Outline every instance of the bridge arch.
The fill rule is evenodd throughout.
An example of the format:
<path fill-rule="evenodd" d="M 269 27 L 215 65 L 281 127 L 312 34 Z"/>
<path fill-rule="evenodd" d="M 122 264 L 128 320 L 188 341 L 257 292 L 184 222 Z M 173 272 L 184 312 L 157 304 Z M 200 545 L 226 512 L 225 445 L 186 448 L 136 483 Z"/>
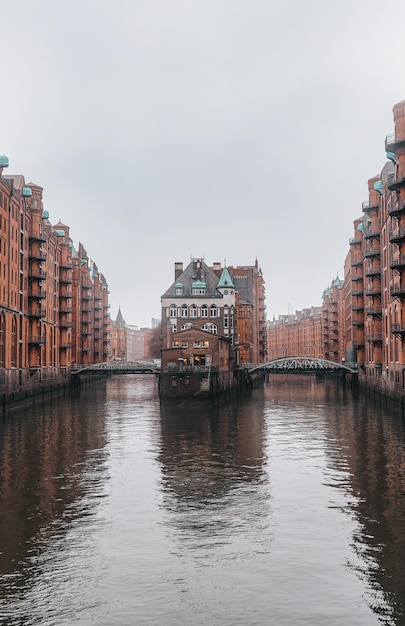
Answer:
<path fill-rule="evenodd" d="M 357 369 L 349 366 L 324 359 L 309 357 L 294 356 L 292 357 L 282 357 L 264 363 L 253 365 L 248 368 L 249 374 L 260 371 L 272 373 L 296 373 L 303 372 L 307 373 L 316 372 L 339 372 L 344 373 L 357 374 Z"/>

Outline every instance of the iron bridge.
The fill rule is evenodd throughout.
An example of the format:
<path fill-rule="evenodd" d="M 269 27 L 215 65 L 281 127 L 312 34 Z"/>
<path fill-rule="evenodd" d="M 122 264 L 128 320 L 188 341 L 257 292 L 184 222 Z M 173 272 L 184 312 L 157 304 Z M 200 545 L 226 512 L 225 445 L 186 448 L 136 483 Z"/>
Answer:
<path fill-rule="evenodd" d="M 111 361 L 94 364 L 78 366 L 72 368 L 72 375 L 76 375 L 91 373 L 132 374 L 155 374 L 161 370 L 153 362 L 137 361 L 126 361 L 122 360 L 120 361 Z"/>
<path fill-rule="evenodd" d="M 261 370 L 265 372 L 274 373 L 344 373 L 357 374 L 357 368 L 334 362 L 328 360 L 309 357 L 283 357 L 259 364 L 249 364 L 245 366 L 250 373 L 257 372 Z"/>

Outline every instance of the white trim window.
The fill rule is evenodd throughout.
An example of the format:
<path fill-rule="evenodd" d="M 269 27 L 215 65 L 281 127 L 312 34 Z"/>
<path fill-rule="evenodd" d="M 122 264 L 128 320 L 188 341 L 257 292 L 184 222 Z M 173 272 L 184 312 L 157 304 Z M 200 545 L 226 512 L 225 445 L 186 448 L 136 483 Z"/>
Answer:
<path fill-rule="evenodd" d="M 208 317 L 208 306 L 205 304 L 203 304 L 201 308 L 201 317 L 209 318 Z"/>
<path fill-rule="evenodd" d="M 210 317 L 212 318 L 216 318 L 217 316 L 217 306 L 214 304 L 213 303 L 210 307 Z"/>
<path fill-rule="evenodd" d="M 188 316 L 188 306 L 185 304 L 184 303 L 181 307 L 181 317 L 183 318 L 187 318 Z"/>
<path fill-rule="evenodd" d="M 171 304 L 169 310 L 169 316 L 172 318 L 177 317 L 177 306 L 175 304 Z"/>
<path fill-rule="evenodd" d="M 193 318 L 197 318 L 197 311 L 198 313 L 197 306 L 194 304 L 193 303 L 190 307 L 190 317 Z"/>
<path fill-rule="evenodd" d="M 211 333 L 216 335 L 218 331 L 218 329 L 217 325 L 209 323 L 205 324 L 204 323 L 201 327 L 202 330 L 207 331 Z"/>

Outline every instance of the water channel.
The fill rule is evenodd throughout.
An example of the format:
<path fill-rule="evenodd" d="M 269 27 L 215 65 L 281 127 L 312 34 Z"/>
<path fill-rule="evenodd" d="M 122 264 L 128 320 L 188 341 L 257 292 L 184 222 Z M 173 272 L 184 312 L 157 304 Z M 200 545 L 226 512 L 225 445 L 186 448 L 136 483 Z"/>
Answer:
<path fill-rule="evenodd" d="M 92 624 L 99 626 L 284 626 L 361 626 L 405 624 L 405 433 L 403 417 L 374 398 L 366 398 L 335 381 L 320 382 L 312 377 L 272 377 L 271 383 L 238 400 L 217 405 L 160 407 L 154 376 L 117 376 L 100 385 L 13 411 L 0 422 L 0 623 L 5 626 L 67 626 Z"/>

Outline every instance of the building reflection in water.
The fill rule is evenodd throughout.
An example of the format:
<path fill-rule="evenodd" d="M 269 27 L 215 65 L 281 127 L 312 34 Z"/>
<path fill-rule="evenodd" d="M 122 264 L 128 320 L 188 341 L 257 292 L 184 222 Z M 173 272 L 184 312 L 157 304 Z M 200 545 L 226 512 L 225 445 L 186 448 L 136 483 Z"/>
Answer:
<path fill-rule="evenodd" d="M 353 547 L 360 561 L 352 565 L 360 577 L 366 577 L 369 585 L 375 592 L 372 602 L 372 608 L 377 613 L 384 612 L 389 605 L 392 620 L 405 619 L 405 590 L 403 582 L 405 578 L 405 445 L 404 422 L 397 409 L 390 408 L 383 400 L 363 394 L 358 402 L 348 404 L 344 410 L 334 411 L 332 402 L 329 424 L 333 435 L 338 439 L 349 469 L 351 497 L 349 506 L 358 519 L 358 528 L 353 538 Z M 331 460 L 336 463 L 340 461 L 332 456 Z"/>
<path fill-rule="evenodd" d="M 199 558 L 214 548 L 233 550 L 231 545 L 238 533 L 255 535 L 258 550 L 265 551 L 268 538 L 270 487 L 265 465 L 264 394 L 259 391 L 253 397 L 240 398 L 236 401 L 215 405 L 194 403 L 182 406 L 161 406 L 161 452 L 159 458 L 162 474 L 163 506 L 167 514 L 166 526 L 178 534 L 180 556 L 187 548 L 193 548 Z"/>
<path fill-rule="evenodd" d="M 354 390 L 336 380 L 294 380 L 290 377 L 281 377 L 276 381 L 273 376 L 273 387 L 267 399 L 274 403 L 287 403 L 297 407 L 300 403 L 309 406 L 314 403 L 319 403 L 324 407 L 325 417 L 323 421 L 325 451 L 328 456 L 328 485 L 346 494 L 344 512 L 356 521 L 352 542 L 354 554 L 352 561 L 346 564 L 362 579 L 366 581 L 371 591 L 368 600 L 370 606 L 375 613 L 381 616 L 382 623 L 396 624 L 405 623 L 405 507 L 405 425 L 400 409 L 389 404 L 377 396 Z"/>
<path fill-rule="evenodd" d="M 0 599 L 18 592 L 19 588 L 28 588 L 34 584 L 39 571 L 38 558 L 50 542 L 54 542 L 64 535 L 73 521 L 94 515 L 96 502 L 103 495 L 101 486 L 103 482 L 96 479 L 97 474 L 105 473 L 105 419 L 102 411 L 93 412 L 91 403 L 85 402 L 86 394 L 82 392 L 76 399 L 70 396 L 69 401 L 47 399 L 44 405 L 39 401 L 23 410 L 14 410 L 0 425 L 0 571 L 3 582 L 0 593 Z M 92 398 L 96 395 L 99 407 L 103 406 L 104 389 L 91 390 Z"/>

